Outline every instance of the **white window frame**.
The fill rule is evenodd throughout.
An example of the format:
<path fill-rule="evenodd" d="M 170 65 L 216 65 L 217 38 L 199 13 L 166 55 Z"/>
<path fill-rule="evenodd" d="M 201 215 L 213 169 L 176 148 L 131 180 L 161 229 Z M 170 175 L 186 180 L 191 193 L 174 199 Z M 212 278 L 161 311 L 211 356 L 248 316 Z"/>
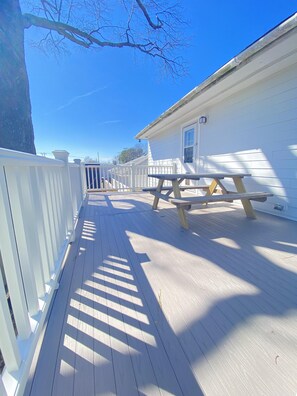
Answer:
<path fill-rule="evenodd" d="M 190 123 L 192 124 L 188 124 L 182 127 L 182 155 L 183 163 L 186 164 L 195 165 L 196 158 L 195 157 L 196 153 L 197 127 L 197 123 L 195 122 Z M 185 137 L 187 132 L 191 130 L 193 130 L 193 144 L 191 145 L 185 145 Z M 185 149 L 192 147 L 193 149 L 192 162 L 185 162 Z"/>

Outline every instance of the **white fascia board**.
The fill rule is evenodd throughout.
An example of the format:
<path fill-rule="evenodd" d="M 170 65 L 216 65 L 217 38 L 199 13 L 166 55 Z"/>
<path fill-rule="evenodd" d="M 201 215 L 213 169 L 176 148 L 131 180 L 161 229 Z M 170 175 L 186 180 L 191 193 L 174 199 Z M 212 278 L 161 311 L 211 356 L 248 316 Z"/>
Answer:
<path fill-rule="evenodd" d="M 220 82 L 225 81 L 227 84 L 221 84 L 221 91 L 228 89 L 228 85 L 233 86 L 236 79 L 234 72 L 237 72 L 255 59 L 263 55 L 264 50 L 277 46 L 283 46 L 287 36 L 293 38 L 289 34 L 295 29 L 294 35 L 296 34 L 297 20 L 297 12 L 295 14 L 247 48 L 223 66 L 206 80 L 187 94 L 136 135 L 135 139 L 146 139 L 157 133 L 167 125 L 172 123 L 175 113 L 187 113 L 190 111 L 179 111 L 195 99 L 203 94 L 205 100 L 209 90 Z M 266 59 L 266 63 L 272 64 L 282 59 L 281 56 L 285 57 L 285 54 L 279 55 L 284 51 L 276 50 L 270 59 Z M 260 60 L 258 63 L 258 72 L 264 67 Z M 289 53 L 290 46 L 285 45 L 284 49 Z M 293 47 L 293 52 L 297 50 L 296 43 Z M 253 73 L 256 74 L 255 63 Z M 245 67 L 245 71 L 249 70 Z"/>

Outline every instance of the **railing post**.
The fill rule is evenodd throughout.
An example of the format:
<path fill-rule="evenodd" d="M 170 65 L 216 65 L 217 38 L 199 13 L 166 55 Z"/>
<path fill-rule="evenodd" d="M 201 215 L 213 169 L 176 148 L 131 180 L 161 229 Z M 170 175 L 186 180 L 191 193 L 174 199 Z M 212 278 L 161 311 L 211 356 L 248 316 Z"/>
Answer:
<path fill-rule="evenodd" d="M 83 197 L 84 199 L 87 193 L 87 183 L 86 168 L 85 163 L 81 163 L 81 167 L 80 169 L 81 173 L 82 187 L 82 191 Z"/>
<path fill-rule="evenodd" d="M 63 161 L 65 163 L 65 167 L 64 178 L 66 194 L 65 195 L 65 199 L 66 199 L 68 195 L 68 198 L 64 204 L 64 208 L 62 208 L 66 211 L 67 215 L 67 224 L 69 236 L 69 241 L 72 242 L 75 240 L 74 225 L 74 217 L 72 201 L 72 193 L 70 175 L 68 159 L 69 157 L 69 153 L 65 150 L 56 150 L 52 152 L 55 158 L 55 159 Z"/>
<path fill-rule="evenodd" d="M 173 162 L 172 167 L 172 172 L 173 174 L 177 173 L 177 163 L 175 162 Z"/>
<path fill-rule="evenodd" d="M 84 198 L 84 189 L 82 175 L 82 171 L 81 160 L 79 159 L 74 159 L 74 163 L 79 166 L 79 172 L 80 184 L 81 200 L 82 202 Z"/>

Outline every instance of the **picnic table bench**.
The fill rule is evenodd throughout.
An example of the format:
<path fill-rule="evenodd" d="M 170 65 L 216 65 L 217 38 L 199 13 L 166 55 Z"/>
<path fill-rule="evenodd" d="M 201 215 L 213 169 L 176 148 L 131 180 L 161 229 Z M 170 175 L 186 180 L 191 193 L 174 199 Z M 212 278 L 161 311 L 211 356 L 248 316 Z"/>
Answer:
<path fill-rule="evenodd" d="M 241 173 L 211 173 L 206 174 L 149 174 L 148 177 L 153 177 L 158 179 L 158 186 L 153 188 L 146 188 L 142 190 L 150 193 L 154 196 L 153 209 L 157 209 L 160 198 L 171 203 L 177 207 L 178 212 L 181 224 L 183 228 L 188 229 L 188 221 L 186 217 L 185 210 L 190 210 L 192 205 L 203 204 L 207 204 L 211 202 L 232 202 L 235 200 L 240 200 L 245 211 L 247 217 L 252 218 L 256 218 L 255 213 L 251 204 L 251 200 L 262 202 L 266 201 L 268 197 L 273 196 L 273 194 L 266 192 L 247 192 L 243 183 L 243 178 L 252 175 Z M 212 179 L 211 184 L 192 186 L 182 186 L 181 183 L 185 180 L 199 180 L 201 179 Z M 181 197 L 181 191 L 190 190 L 193 189 L 201 189 L 205 191 L 205 195 L 201 196 L 185 197 Z M 232 178 L 236 191 L 228 191 L 221 181 L 226 178 Z M 224 194 L 213 194 L 219 187 Z M 164 181 L 170 181 L 172 185 L 163 187 Z M 173 193 L 174 197 L 169 196 Z"/>
<path fill-rule="evenodd" d="M 197 190 L 198 189 L 202 189 L 207 191 L 209 189 L 210 185 L 201 185 L 193 186 L 189 185 L 183 186 L 180 185 L 179 187 L 180 191 L 190 190 L 193 189 Z M 157 189 L 157 187 L 150 187 L 148 188 L 143 188 L 142 191 L 145 192 L 155 192 Z M 170 194 L 173 190 L 174 189 L 170 186 L 166 186 L 168 187 L 163 187 L 162 186 L 161 191 L 170 191 Z"/>

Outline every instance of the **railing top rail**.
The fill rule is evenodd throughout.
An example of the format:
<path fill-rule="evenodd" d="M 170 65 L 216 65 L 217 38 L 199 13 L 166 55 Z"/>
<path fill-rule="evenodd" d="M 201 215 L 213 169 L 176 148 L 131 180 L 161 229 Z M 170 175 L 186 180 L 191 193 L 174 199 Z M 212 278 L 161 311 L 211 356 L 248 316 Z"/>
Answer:
<path fill-rule="evenodd" d="M 63 161 L 44 157 L 12 150 L 0 148 L 0 165 L 11 165 L 11 166 L 15 165 L 19 166 L 23 165 L 24 166 L 41 166 L 62 167 L 66 164 Z"/>
<path fill-rule="evenodd" d="M 72 163 L 67 164 L 71 167 L 75 168 L 79 168 L 81 166 L 79 164 L 73 163 Z"/>
<path fill-rule="evenodd" d="M 173 168 L 173 165 L 147 165 L 149 166 L 144 166 L 148 168 L 152 168 L 159 169 L 157 168 L 161 169 L 168 168 Z"/>
<path fill-rule="evenodd" d="M 98 167 L 103 168 L 112 168 L 110 169 L 117 168 L 125 168 L 125 167 L 129 168 L 133 166 L 133 167 L 138 168 L 148 168 L 152 167 L 157 168 L 164 168 L 173 167 L 173 165 L 144 165 L 126 164 L 111 165 L 105 164 L 101 165 L 99 164 L 93 163 L 95 164 L 87 164 L 81 163 L 87 168 L 94 168 Z"/>

